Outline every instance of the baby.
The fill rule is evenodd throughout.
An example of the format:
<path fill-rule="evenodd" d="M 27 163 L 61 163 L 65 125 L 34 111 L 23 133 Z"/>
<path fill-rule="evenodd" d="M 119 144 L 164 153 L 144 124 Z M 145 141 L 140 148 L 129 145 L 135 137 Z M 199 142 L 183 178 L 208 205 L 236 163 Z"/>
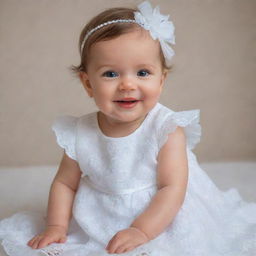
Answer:
<path fill-rule="evenodd" d="M 137 9 L 123 8 L 112 8 L 102 12 L 91 20 L 82 31 L 80 39 L 81 64 L 77 67 L 73 65 L 72 70 L 77 74 L 88 95 L 95 101 L 99 110 L 79 117 L 65 115 L 57 117 L 52 127 L 56 135 L 58 144 L 64 149 L 63 156 L 50 190 L 46 224 L 41 216 L 30 213 L 19 213 L 0 223 L 0 238 L 5 236 L 4 247 L 12 256 L 26 255 L 103 256 L 111 254 L 124 254 L 128 256 L 148 255 L 146 256 L 223 255 L 251 255 L 255 248 L 256 204 L 249 209 L 244 202 L 244 207 L 240 207 L 241 198 L 235 189 L 225 192 L 220 191 L 200 167 L 195 156 L 191 151 L 200 140 L 199 110 L 192 110 L 176 112 L 159 103 L 165 80 L 171 68 L 168 64 L 174 53 L 169 44 L 174 44 L 174 27 L 168 16 L 161 15 L 157 6 L 154 10 L 146 0 Z M 11 226 L 17 227 L 10 232 L 4 232 Z M 26 231 L 23 227 L 22 223 L 26 223 Z"/>
<path fill-rule="evenodd" d="M 159 40 L 154 40 L 148 31 L 140 25 L 134 22 L 118 22 L 106 25 L 87 35 L 81 48 L 82 56 L 82 63 L 76 70 L 88 95 L 93 98 L 99 110 L 98 115 L 99 127 L 104 135 L 113 138 L 126 137 L 133 133 L 140 127 L 148 113 L 156 106 L 163 88 L 167 73 L 167 66 Z M 169 137 L 167 142 L 158 155 L 158 175 L 157 179 L 158 191 L 147 209 L 126 228 L 115 234 L 106 247 L 109 253 L 120 253 L 127 252 L 157 236 L 172 220 L 181 206 L 185 195 L 188 172 L 188 167 L 186 153 L 186 142 L 183 129 L 179 126 Z M 28 245 L 34 248 L 42 248 L 53 242 L 65 243 L 74 198 L 77 191 L 82 172 L 76 161 L 64 153 L 58 172 L 52 185 L 49 200 L 47 224 L 46 230 L 29 241 Z M 133 12 L 121 9 L 107 11 L 89 23 L 82 32 L 81 38 L 85 38 L 84 33 L 92 28 L 97 27 L 97 23 L 104 23 L 106 17 L 110 20 L 118 20 L 119 16 L 125 19 L 132 19 Z M 172 36 L 171 23 L 165 23 L 170 26 L 169 32 Z M 125 152 L 129 155 L 133 152 Z"/>

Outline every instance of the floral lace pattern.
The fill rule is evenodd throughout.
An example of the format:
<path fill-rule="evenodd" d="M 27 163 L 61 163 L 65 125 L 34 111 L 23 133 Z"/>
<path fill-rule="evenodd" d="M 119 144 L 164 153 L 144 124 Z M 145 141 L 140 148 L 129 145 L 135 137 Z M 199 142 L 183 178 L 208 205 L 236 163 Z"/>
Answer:
<path fill-rule="evenodd" d="M 41 251 L 44 255 L 49 256 L 58 256 L 62 254 L 63 253 L 63 249 L 61 248 L 51 247 L 47 247 L 49 248 L 45 248 L 41 249 Z"/>
<path fill-rule="evenodd" d="M 199 121 L 199 110 L 192 110 L 175 112 L 158 103 L 149 113 L 139 128 L 133 133 L 125 137 L 113 138 L 105 136 L 98 130 L 96 114 L 92 113 L 81 117 L 63 116 L 56 119 L 53 126 L 59 145 L 64 148 L 68 155 L 78 162 L 83 173 L 75 198 L 73 206 L 73 217 L 70 225 L 67 242 L 63 244 L 53 244 L 39 250 L 34 250 L 27 246 L 26 242 L 32 237 L 43 230 L 45 223 L 45 218 L 41 213 L 29 212 L 18 213 L 0 222 L 0 238 L 3 246 L 8 255 L 13 256 L 54 256 L 108 256 L 117 254 L 108 254 L 105 248 L 111 238 L 119 231 L 127 228 L 136 217 L 144 211 L 157 191 L 156 181 L 157 155 L 160 149 L 168 138 L 168 134 L 174 131 L 178 125 L 183 127 L 187 138 L 187 152 L 189 171 L 189 176 L 185 199 L 182 206 L 170 225 L 158 236 L 145 244 L 141 245 L 131 251 L 121 254 L 125 256 L 206 256 L 253 256 L 256 251 L 256 204 L 243 201 L 237 189 L 233 188 L 226 191 L 219 190 L 209 177 L 199 165 L 195 154 L 191 151 L 200 140 L 201 132 Z"/>

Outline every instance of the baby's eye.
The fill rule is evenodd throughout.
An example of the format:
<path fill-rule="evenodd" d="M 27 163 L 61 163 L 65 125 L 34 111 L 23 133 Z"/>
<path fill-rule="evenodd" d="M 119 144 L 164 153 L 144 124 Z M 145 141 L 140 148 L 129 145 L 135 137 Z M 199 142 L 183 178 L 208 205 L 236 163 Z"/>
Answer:
<path fill-rule="evenodd" d="M 103 73 L 103 76 L 109 77 L 113 77 L 117 76 L 117 73 L 113 71 L 107 71 Z"/>
<path fill-rule="evenodd" d="M 146 76 L 150 74 L 151 73 L 147 70 L 142 70 L 138 71 L 137 75 L 140 76 Z"/>

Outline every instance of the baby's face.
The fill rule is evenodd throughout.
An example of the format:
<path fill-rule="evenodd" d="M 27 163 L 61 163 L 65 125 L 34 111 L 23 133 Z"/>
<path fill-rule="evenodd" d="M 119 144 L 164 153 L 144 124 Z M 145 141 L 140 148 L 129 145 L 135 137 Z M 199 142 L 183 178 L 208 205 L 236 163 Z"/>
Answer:
<path fill-rule="evenodd" d="M 148 32 L 143 29 L 139 29 L 111 40 L 98 42 L 92 46 L 88 63 L 87 73 L 81 73 L 81 79 L 86 90 L 89 96 L 93 97 L 98 108 L 107 118 L 113 122 L 131 122 L 139 119 L 143 120 L 146 115 L 155 105 L 158 101 L 166 75 L 162 70 L 159 49 L 159 42 L 152 39 Z M 129 97 L 137 101 L 135 103 L 125 102 Z"/>

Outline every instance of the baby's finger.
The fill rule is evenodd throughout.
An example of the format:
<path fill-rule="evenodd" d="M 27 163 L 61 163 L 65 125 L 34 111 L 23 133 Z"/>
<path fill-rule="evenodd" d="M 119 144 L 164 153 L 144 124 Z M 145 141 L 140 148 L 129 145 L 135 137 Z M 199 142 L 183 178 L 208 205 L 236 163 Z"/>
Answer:
<path fill-rule="evenodd" d="M 128 248 L 124 250 L 124 252 L 128 252 L 131 251 L 136 247 L 133 246 L 132 246 L 128 247 Z"/>
<path fill-rule="evenodd" d="M 116 250 L 120 245 L 120 241 L 116 240 L 118 239 L 113 239 L 110 244 L 108 248 L 108 252 L 110 253 L 114 253 Z"/>
<path fill-rule="evenodd" d="M 119 239 L 118 241 L 118 239 L 113 242 L 116 242 L 112 245 L 114 246 L 111 246 L 110 251 L 112 253 L 121 253 L 129 246 L 131 245 L 126 242 L 128 241 L 123 241 Z"/>
<path fill-rule="evenodd" d="M 107 244 L 106 250 L 109 250 L 110 247 L 114 238 L 113 236 L 109 242 L 108 241 L 108 246 Z"/>
<path fill-rule="evenodd" d="M 127 244 L 123 244 L 117 248 L 114 253 L 121 253 L 125 252 L 125 251 L 127 248 L 128 247 Z"/>
<path fill-rule="evenodd" d="M 27 245 L 32 246 L 33 242 L 37 239 L 37 236 L 34 237 L 27 242 Z"/>
<path fill-rule="evenodd" d="M 34 241 L 33 240 L 32 247 L 33 249 L 37 249 L 39 243 L 42 238 L 43 237 L 37 236 Z"/>
<path fill-rule="evenodd" d="M 43 238 L 39 241 L 38 246 L 37 248 L 40 249 L 52 243 L 53 241 L 54 243 L 54 239 L 50 237 L 45 237 Z"/>

